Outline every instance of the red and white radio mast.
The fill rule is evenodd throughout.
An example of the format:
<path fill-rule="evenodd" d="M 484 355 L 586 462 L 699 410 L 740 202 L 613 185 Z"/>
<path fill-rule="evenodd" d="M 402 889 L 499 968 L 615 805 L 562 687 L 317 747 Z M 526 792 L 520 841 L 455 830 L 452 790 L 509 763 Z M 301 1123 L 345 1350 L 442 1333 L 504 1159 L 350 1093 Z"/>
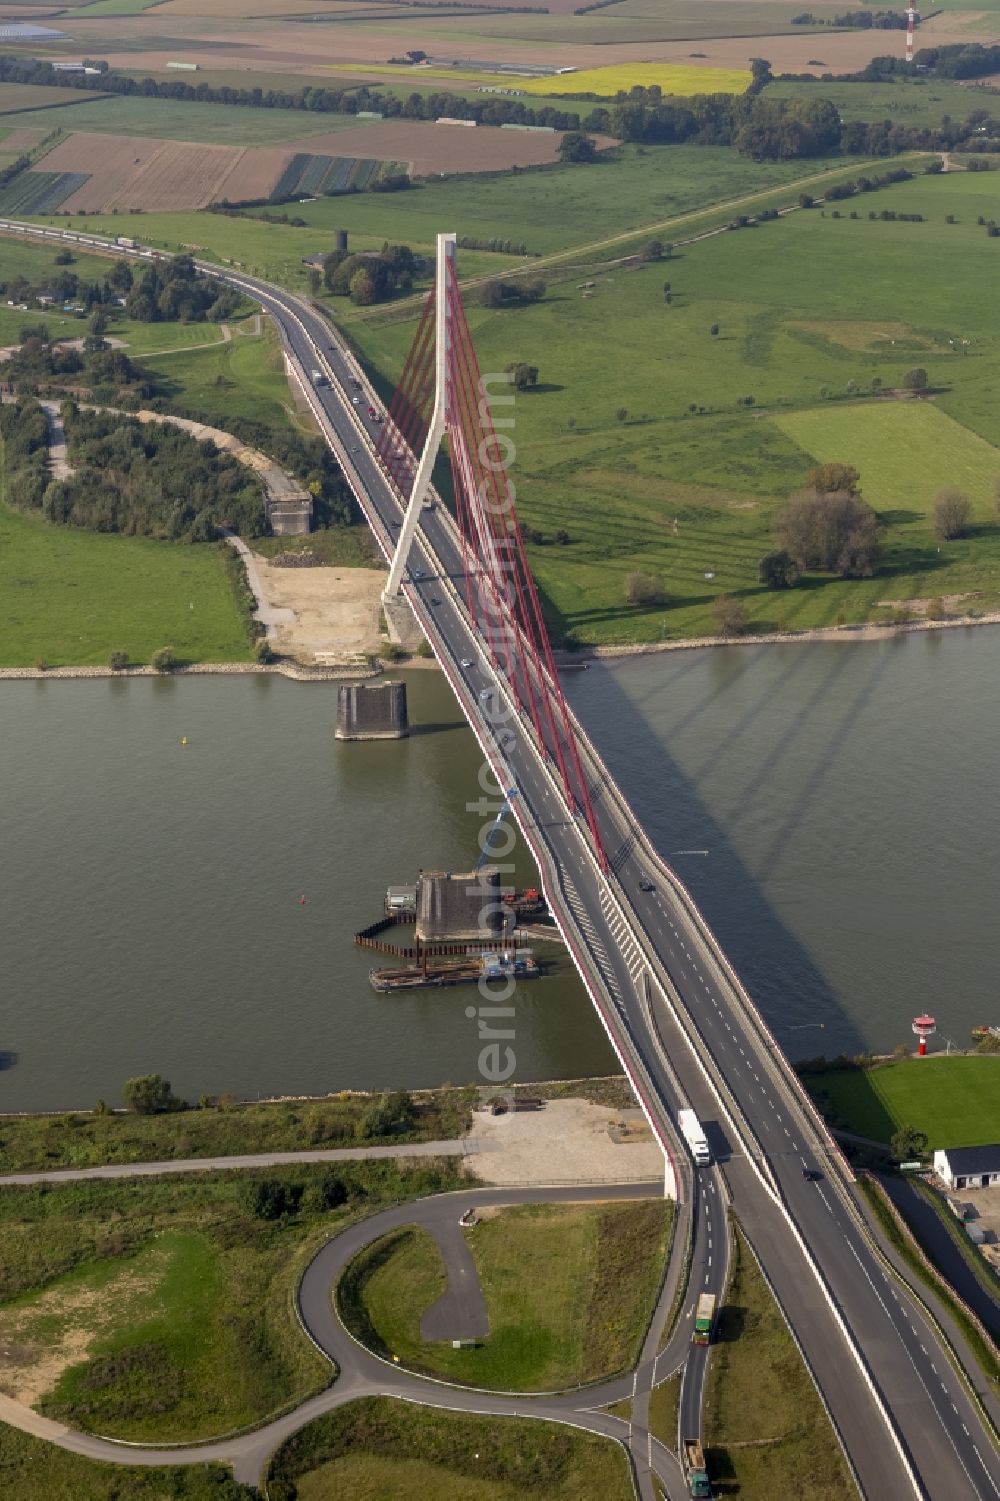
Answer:
<path fill-rule="evenodd" d="M 915 0 L 908 0 L 907 13 L 906 52 L 905 56 L 908 63 L 913 61 L 914 53 L 914 41 L 917 10 Z"/>

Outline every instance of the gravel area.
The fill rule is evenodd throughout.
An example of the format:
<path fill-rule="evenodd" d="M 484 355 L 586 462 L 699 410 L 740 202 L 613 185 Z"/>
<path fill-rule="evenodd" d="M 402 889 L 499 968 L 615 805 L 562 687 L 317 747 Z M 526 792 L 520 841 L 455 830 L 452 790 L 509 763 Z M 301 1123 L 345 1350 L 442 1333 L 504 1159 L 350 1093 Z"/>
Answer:
<path fill-rule="evenodd" d="M 638 1112 L 614 1110 L 577 1099 L 548 1100 L 542 1109 L 498 1117 L 476 1112 L 467 1146 L 467 1166 L 485 1182 L 505 1185 L 620 1182 L 634 1180 L 663 1180 L 663 1157 L 647 1126 L 636 1123 Z M 614 1141 L 608 1127 L 626 1120 L 633 1128 L 623 1141 Z"/>

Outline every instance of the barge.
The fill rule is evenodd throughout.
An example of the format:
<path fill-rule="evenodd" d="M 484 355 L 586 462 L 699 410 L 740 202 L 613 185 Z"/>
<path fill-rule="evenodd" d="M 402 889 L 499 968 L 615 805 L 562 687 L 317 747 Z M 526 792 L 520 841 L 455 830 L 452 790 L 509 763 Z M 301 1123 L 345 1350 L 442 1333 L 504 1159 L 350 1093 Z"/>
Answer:
<path fill-rule="evenodd" d="M 370 984 L 377 993 L 392 993 L 403 990 L 445 987 L 514 978 L 520 980 L 535 979 L 542 973 L 530 949 L 495 952 L 483 952 L 479 956 L 445 962 L 372 969 L 369 973 Z"/>

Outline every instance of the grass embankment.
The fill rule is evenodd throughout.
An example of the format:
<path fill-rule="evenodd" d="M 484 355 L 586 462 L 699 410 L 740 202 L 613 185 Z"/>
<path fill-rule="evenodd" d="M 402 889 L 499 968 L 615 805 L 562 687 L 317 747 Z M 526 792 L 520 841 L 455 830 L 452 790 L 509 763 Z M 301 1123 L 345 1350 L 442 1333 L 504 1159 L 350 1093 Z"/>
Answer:
<path fill-rule="evenodd" d="M 800 1501 L 856 1501 L 857 1494 L 838 1443 L 810 1377 L 745 1239 L 736 1231 L 730 1286 L 718 1320 L 706 1390 L 705 1414 L 706 1456 L 709 1473 L 720 1494 L 737 1494 L 745 1501 L 770 1501 L 775 1495 L 793 1495 Z"/>
<path fill-rule="evenodd" d="M 267 1489 L 271 1501 L 328 1501 L 348 1494 L 356 1501 L 408 1501 L 415 1495 L 433 1496 L 435 1501 L 531 1501 L 540 1494 L 550 1501 L 630 1501 L 633 1489 L 624 1452 L 610 1441 L 560 1426 L 522 1419 L 485 1418 L 406 1405 L 383 1398 L 371 1398 L 351 1404 L 314 1422 L 289 1439 L 275 1455 L 268 1470 Z"/>
<path fill-rule="evenodd" d="M 681 1376 L 676 1375 L 660 1383 L 651 1393 L 649 1408 L 649 1420 L 650 1432 L 671 1450 L 676 1450 L 678 1435 L 678 1422 Z"/>
<path fill-rule="evenodd" d="M 192 1109 L 175 1114 L 140 1115 L 133 1113 L 97 1114 L 77 1113 L 35 1116 L 0 1116 L 0 1157 L 3 1174 L 140 1162 L 346 1147 L 391 1142 L 443 1140 L 461 1136 L 468 1127 L 474 1089 L 430 1091 L 415 1096 L 411 1123 L 389 1135 L 369 1135 L 364 1128 L 364 1115 L 372 1103 L 372 1096 L 348 1095 L 310 1101 L 236 1104 L 223 1098 L 221 1105 Z"/>
<path fill-rule="evenodd" d="M 659 1201 L 636 1204 L 523 1206 L 501 1210 L 479 1222 L 468 1234 L 488 1307 L 490 1334 L 475 1349 L 453 1350 L 450 1343 L 426 1342 L 420 1336 L 420 1316 L 445 1291 L 447 1279 L 437 1246 L 426 1232 L 410 1226 L 380 1241 L 359 1256 L 344 1277 L 338 1295 L 342 1312 L 355 1334 L 383 1355 L 398 1356 L 401 1364 L 471 1385 L 508 1390 L 548 1390 L 594 1380 L 627 1367 L 637 1357 L 658 1290 L 668 1238 L 670 1206 Z"/>
<path fill-rule="evenodd" d="M 997 1360 L 995 1350 L 984 1338 L 953 1293 L 945 1275 L 936 1276 L 929 1270 L 910 1237 L 904 1234 L 892 1213 L 878 1184 L 869 1178 L 862 1176 L 857 1181 L 887 1239 L 906 1264 L 918 1282 L 935 1293 L 948 1310 L 966 1340 L 989 1383 L 995 1396 L 1000 1390 L 1000 1364 Z"/>
<path fill-rule="evenodd" d="M 889 1144 L 894 1131 L 909 1125 L 927 1134 L 929 1149 L 993 1144 L 998 1138 L 998 1094 L 1000 1090 L 1000 1056 L 983 1055 L 900 1060 L 862 1069 L 830 1069 L 819 1073 L 803 1072 L 802 1081 L 831 1125 Z"/>
<path fill-rule="evenodd" d="M 11 1501 L 125 1501 L 234 1501 L 253 1501 L 258 1492 L 235 1482 L 228 1467 L 219 1465 L 146 1467 L 104 1464 L 67 1451 L 12 1428 L 0 1425 L 0 1473 L 3 1477 L 4 1492 Z"/>
<path fill-rule="evenodd" d="M 366 523 L 313 533 L 302 537 L 266 537 L 253 541 L 253 550 L 268 559 L 283 553 L 310 552 L 323 566 L 385 568 L 385 562 Z"/>
<path fill-rule="evenodd" d="M 229 417 L 247 417 L 280 428 L 291 422 L 302 431 L 315 431 L 310 418 L 297 416 L 286 373 L 282 348 L 274 326 L 266 321 L 262 338 L 235 336 L 228 343 L 214 342 L 205 347 L 184 349 L 146 358 L 142 362 L 156 380 L 158 394 L 189 411 L 195 411 L 204 422 L 224 428 Z"/>
<path fill-rule="evenodd" d="M 97 1182 L 41 1188 L 7 1188 L 0 1196 L 0 1341 L 5 1354 L 4 1389 L 71 1426 L 133 1440 L 176 1441 L 206 1438 L 250 1425 L 324 1387 L 331 1371 L 302 1333 L 293 1311 L 292 1294 L 309 1249 L 353 1214 L 402 1197 L 454 1187 L 458 1181 L 448 1167 L 403 1169 L 381 1162 L 186 1179 Z M 277 1206 L 273 1194 L 263 1209 L 252 1193 L 261 1180 L 281 1188 L 281 1218 L 265 1217 Z"/>
<path fill-rule="evenodd" d="M 998 271 L 1000 246 L 976 221 L 1000 216 L 1000 173 L 922 177 L 838 204 L 787 218 L 683 247 L 669 260 L 558 278 L 540 304 L 508 311 L 469 307 L 481 368 L 500 371 L 512 359 L 538 364 L 540 388 L 518 397 L 516 478 L 521 519 L 549 539 L 565 530 L 569 544 L 532 545 L 529 552 L 556 630 L 588 643 L 618 643 L 714 634 L 713 599 L 722 592 L 740 598 L 754 630 L 799 629 L 885 620 L 902 601 L 958 596 L 946 609 L 954 613 L 1000 608 L 1000 531 L 993 506 L 992 476 L 1000 474 L 1000 417 L 991 393 L 1000 377 L 1000 305 L 981 296 Z M 794 590 L 769 592 L 756 579 L 758 559 L 773 546 L 774 515 L 819 458 L 854 463 L 885 525 L 883 566 L 870 581 L 811 575 Z M 381 321 L 377 312 L 351 323 L 352 336 L 383 376 L 396 378 L 413 332 L 412 324 Z M 935 489 L 965 484 L 975 509 L 969 537 L 944 543 L 934 535 L 929 512 Z M 860 396 L 878 382 L 888 392 L 915 366 L 925 368 L 936 397 L 915 403 Z M 626 606 L 624 581 L 633 570 L 662 578 L 666 606 Z M 918 311 L 895 268 L 915 253 L 925 271 Z M 867 218 L 883 212 L 925 214 L 923 224 Z M 609 340 L 624 356 L 608 364 Z"/>

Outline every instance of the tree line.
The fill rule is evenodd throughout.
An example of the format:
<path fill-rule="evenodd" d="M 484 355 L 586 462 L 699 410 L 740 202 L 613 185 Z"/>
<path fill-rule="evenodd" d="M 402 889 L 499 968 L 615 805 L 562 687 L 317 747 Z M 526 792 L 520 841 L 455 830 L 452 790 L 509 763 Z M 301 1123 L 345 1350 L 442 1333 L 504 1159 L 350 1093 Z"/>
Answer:
<path fill-rule="evenodd" d="M 68 268 L 75 257 L 65 249 L 56 255 L 57 270 L 40 281 L 30 281 L 21 274 L 0 283 L 0 293 L 16 303 L 50 298 L 60 305 L 77 300 L 86 313 L 123 303 L 126 316 L 142 322 L 173 321 L 222 321 L 246 310 L 248 304 L 238 291 L 198 272 L 190 255 L 180 255 L 148 264 L 136 280 L 131 264 L 124 259 L 117 261 L 103 280 L 86 282 Z"/>
<path fill-rule="evenodd" d="M 305 112 L 357 114 L 362 111 L 376 111 L 386 116 L 435 121 L 442 114 L 490 125 L 509 123 L 544 125 L 563 130 L 579 128 L 579 112 L 546 106 L 535 108 L 524 104 L 520 99 L 493 95 L 471 100 L 444 91 L 426 94 L 413 92 L 405 97 L 386 94 L 362 84 L 344 88 L 311 86 L 301 90 L 242 88 L 187 82 L 176 79 L 135 78 L 109 70 L 96 74 L 67 74 L 38 59 L 0 55 L 0 81 L 67 87 L 88 91 L 191 102 L 207 102 L 251 108 L 300 110 Z"/>

